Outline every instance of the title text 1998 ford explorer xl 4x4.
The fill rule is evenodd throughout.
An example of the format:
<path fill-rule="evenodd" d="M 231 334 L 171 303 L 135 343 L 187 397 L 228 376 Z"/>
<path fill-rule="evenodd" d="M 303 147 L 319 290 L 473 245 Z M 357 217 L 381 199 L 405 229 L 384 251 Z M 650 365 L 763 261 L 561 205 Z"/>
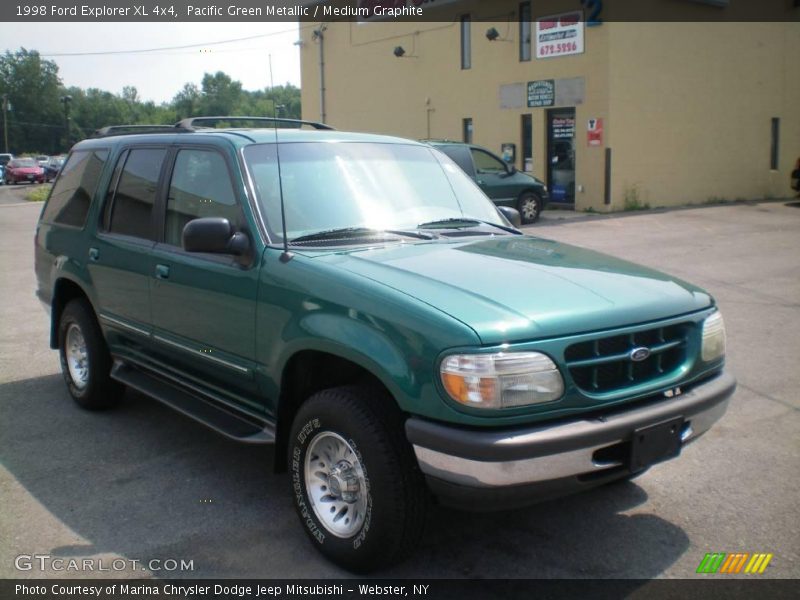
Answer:
<path fill-rule="evenodd" d="M 396 562 L 411 552 L 420 537 L 429 500 L 481 510 L 515 506 L 636 475 L 659 461 L 674 457 L 723 415 L 736 383 L 724 370 L 724 324 L 712 298 L 703 290 L 658 272 L 590 251 L 523 234 L 510 224 L 520 218 L 512 208 L 498 209 L 446 155 L 427 145 L 395 138 L 332 131 L 318 123 L 314 129 L 265 127 L 211 128 L 212 120 L 195 119 L 143 133 L 106 131 L 73 147 L 43 210 L 35 237 L 38 294 L 51 313 L 51 346 L 58 349 L 69 393 L 86 409 L 107 408 L 119 400 L 125 386 L 144 392 L 230 437 L 246 442 L 275 444 L 276 468 L 289 470 L 290 488 L 302 527 L 322 554 L 347 568 L 363 572 Z"/>

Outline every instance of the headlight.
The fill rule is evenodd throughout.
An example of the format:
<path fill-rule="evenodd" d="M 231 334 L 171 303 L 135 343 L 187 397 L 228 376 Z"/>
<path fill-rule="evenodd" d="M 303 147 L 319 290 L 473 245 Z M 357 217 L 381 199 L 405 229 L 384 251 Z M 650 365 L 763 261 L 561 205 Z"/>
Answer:
<path fill-rule="evenodd" d="M 716 312 L 705 319 L 703 324 L 701 357 L 703 361 L 708 362 L 713 361 L 725 355 L 726 338 L 724 322 L 720 312 Z"/>
<path fill-rule="evenodd" d="M 535 352 L 511 352 L 488 354 L 464 354 L 448 356 L 442 363 L 440 368 L 442 381 L 446 391 L 456 401 L 467 406 L 495 409 L 515 407 L 552 401 L 560 397 L 564 390 L 563 378 L 551 359 L 543 354 Z"/>

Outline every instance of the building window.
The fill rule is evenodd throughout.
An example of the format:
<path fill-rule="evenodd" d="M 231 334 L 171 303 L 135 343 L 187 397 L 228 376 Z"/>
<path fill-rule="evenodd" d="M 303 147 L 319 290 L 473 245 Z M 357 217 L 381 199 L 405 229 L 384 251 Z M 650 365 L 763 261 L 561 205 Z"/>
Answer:
<path fill-rule="evenodd" d="M 473 122 L 472 118 L 464 118 L 462 125 L 462 132 L 463 142 L 472 144 L 473 140 Z"/>
<path fill-rule="evenodd" d="M 779 138 L 780 118 L 771 118 L 771 135 L 770 158 L 770 170 L 779 170 Z"/>
<path fill-rule="evenodd" d="M 471 19 L 470 15 L 462 15 L 461 20 L 461 69 L 471 69 Z"/>
<path fill-rule="evenodd" d="M 519 6 L 519 61 L 531 61 L 531 6 L 530 2 L 522 2 Z"/>
<path fill-rule="evenodd" d="M 533 171 L 533 147 L 532 114 L 523 114 L 521 118 L 521 136 L 522 158 L 522 170 L 528 172 Z"/>

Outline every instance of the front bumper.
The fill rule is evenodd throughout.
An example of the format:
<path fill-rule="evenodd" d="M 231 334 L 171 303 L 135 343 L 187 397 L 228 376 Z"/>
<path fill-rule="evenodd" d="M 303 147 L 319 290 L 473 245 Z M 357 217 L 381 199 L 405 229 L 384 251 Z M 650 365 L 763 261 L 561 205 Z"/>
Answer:
<path fill-rule="evenodd" d="M 735 378 L 724 372 L 669 400 L 663 397 L 587 417 L 502 431 L 468 430 L 412 417 L 406 423 L 406 434 L 413 446 L 419 464 L 433 492 L 445 504 L 472 509 L 487 510 L 517 506 L 582 490 L 633 474 L 629 459 L 633 431 L 680 417 L 684 419 L 681 435 L 682 446 L 689 443 L 707 431 L 726 411 L 729 399 L 736 387 Z"/>

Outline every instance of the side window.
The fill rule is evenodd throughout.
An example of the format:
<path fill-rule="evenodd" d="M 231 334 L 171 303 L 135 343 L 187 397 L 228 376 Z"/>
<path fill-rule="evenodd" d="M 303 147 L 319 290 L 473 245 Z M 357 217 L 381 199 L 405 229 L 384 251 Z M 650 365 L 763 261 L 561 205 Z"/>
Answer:
<path fill-rule="evenodd" d="M 166 151 L 166 149 L 141 148 L 130 150 L 119 178 L 111 209 L 109 231 L 114 233 L 152 239 L 152 212 L 155 200 L 158 179 Z"/>
<path fill-rule="evenodd" d="M 243 221 L 224 158 L 218 152 L 196 149 L 185 149 L 179 151 L 176 158 L 168 195 L 165 228 L 165 243 L 181 247 L 183 227 L 191 220 L 204 217 L 226 217 L 236 229 L 241 228 Z"/>
<path fill-rule="evenodd" d="M 480 150 L 472 149 L 472 154 L 475 164 L 476 169 L 480 172 L 498 172 L 502 173 L 506 171 L 506 166 L 502 161 L 486 152 Z"/>
<path fill-rule="evenodd" d="M 475 175 L 475 171 L 469 149 L 464 146 L 444 146 L 439 148 L 450 158 L 467 174 L 472 177 Z"/>
<path fill-rule="evenodd" d="M 108 150 L 86 150 L 72 152 L 63 168 L 49 199 L 43 215 L 44 221 L 79 227 L 83 227 L 90 205 L 95 193 L 108 156 Z"/>

